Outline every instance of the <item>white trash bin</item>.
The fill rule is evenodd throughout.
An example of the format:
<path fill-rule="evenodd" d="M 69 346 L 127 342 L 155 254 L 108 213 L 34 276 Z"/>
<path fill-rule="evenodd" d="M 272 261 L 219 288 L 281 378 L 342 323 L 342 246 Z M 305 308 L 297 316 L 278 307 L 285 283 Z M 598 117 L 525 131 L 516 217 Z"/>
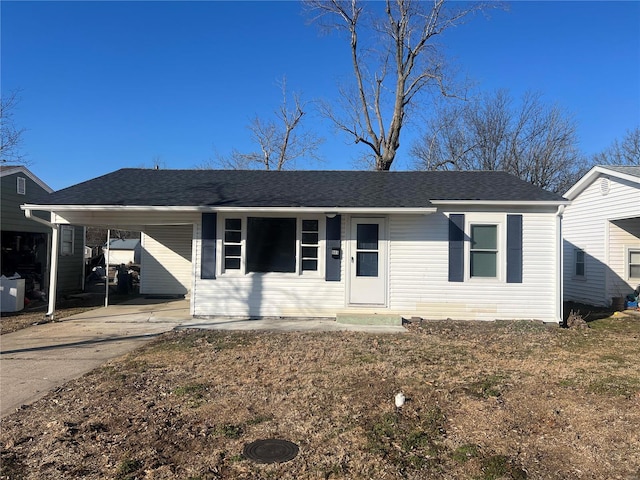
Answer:
<path fill-rule="evenodd" d="M 3 275 L 0 278 L 0 312 L 14 312 L 23 310 L 24 306 L 25 279 L 19 278 L 8 278 Z"/>

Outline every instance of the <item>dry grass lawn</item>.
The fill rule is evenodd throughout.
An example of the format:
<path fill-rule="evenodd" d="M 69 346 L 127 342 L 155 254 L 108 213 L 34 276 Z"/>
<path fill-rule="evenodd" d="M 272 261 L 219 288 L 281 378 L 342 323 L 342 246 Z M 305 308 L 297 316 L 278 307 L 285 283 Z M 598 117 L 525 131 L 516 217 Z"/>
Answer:
<path fill-rule="evenodd" d="M 531 322 L 471 322 L 433 321 L 410 325 L 408 334 L 382 335 L 359 333 L 292 333 L 193 331 L 173 332 L 64 386 L 37 402 L 1 420 L 2 478 L 25 479 L 443 479 L 640 479 L 640 318 L 612 318 L 592 321 L 588 330 L 567 330 Z M 299 455 L 287 463 L 257 464 L 243 457 L 243 445 L 263 438 L 282 438 L 300 445 Z M 409 400 L 397 411 L 392 398 L 401 390 Z"/>

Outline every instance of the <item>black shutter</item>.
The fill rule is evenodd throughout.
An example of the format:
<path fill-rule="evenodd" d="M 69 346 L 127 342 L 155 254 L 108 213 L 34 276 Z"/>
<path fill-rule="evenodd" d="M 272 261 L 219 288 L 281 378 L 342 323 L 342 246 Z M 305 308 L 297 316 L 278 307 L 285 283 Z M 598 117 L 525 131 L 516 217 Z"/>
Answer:
<path fill-rule="evenodd" d="M 450 214 L 449 219 L 449 282 L 464 282 L 464 214 Z"/>
<path fill-rule="evenodd" d="M 340 281 L 341 277 L 341 259 L 342 255 L 341 248 L 341 215 L 336 215 L 335 217 L 326 219 L 326 258 L 325 281 Z M 337 255 L 331 253 L 337 251 Z"/>
<path fill-rule="evenodd" d="M 507 215 L 507 283 L 522 283 L 523 270 L 522 241 L 522 215 Z"/>
<path fill-rule="evenodd" d="M 201 279 L 215 279 L 216 265 L 216 237 L 217 217 L 217 213 L 202 213 L 202 231 L 201 264 Z"/>

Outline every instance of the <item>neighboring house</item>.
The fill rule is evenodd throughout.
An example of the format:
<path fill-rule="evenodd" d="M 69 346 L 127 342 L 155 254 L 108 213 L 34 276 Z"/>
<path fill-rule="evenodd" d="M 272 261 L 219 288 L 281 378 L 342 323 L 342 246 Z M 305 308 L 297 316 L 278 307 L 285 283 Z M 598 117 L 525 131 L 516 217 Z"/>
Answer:
<path fill-rule="evenodd" d="M 0 166 L 0 188 L 1 200 L 0 221 L 2 258 L 1 263 L 2 274 L 8 276 L 18 272 L 26 281 L 26 291 L 28 295 L 33 290 L 48 289 L 49 281 L 49 268 L 51 261 L 49 254 L 51 246 L 51 227 L 47 224 L 50 218 L 48 211 L 33 215 L 39 219 L 26 218 L 19 206 L 26 203 L 39 203 L 45 200 L 53 190 L 24 166 Z M 83 256 L 84 228 L 65 224 L 62 229 L 58 260 L 57 292 L 68 292 L 82 290 L 84 261 Z"/>
<path fill-rule="evenodd" d="M 112 239 L 109 244 L 109 248 L 104 248 L 105 258 L 108 254 L 108 260 L 110 265 L 118 265 L 122 264 L 126 265 L 133 264 L 140 264 L 141 260 L 141 253 L 142 247 L 139 239 Z"/>
<path fill-rule="evenodd" d="M 596 166 L 578 181 L 564 196 L 572 202 L 564 211 L 563 220 L 564 254 L 564 300 L 599 306 L 611 305 L 613 297 L 623 297 L 632 292 L 640 283 L 640 166 Z"/>
<path fill-rule="evenodd" d="M 537 319 L 549 322 L 561 321 L 561 211 L 568 201 L 502 172 L 243 171 L 123 169 L 52 194 L 45 202 L 26 206 L 27 210 L 51 212 L 58 224 L 111 225 L 143 231 L 141 294 L 189 294 L 192 316 L 304 317 L 336 317 L 359 314 L 483 320 L 506 319 Z"/>

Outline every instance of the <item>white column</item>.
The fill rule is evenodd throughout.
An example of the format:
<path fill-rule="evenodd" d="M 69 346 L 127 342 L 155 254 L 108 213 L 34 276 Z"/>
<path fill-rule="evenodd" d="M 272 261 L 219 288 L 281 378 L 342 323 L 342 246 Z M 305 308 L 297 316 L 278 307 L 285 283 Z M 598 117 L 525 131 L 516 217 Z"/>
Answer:
<path fill-rule="evenodd" d="M 48 292 L 49 297 L 48 302 L 48 310 L 46 314 L 46 318 L 53 319 L 54 315 L 56 301 L 57 291 L 58 252 L 59 250 L 59 224 L 52 224 L 52 236 L 50 256 L 50 276 Z"/>
<path fill-rule="evenodd" d="M 105 257 L 105 270 L 106 274 L 105 281 L 105 307 L 108 307 L 109 293 L 109 268 L 110 246 L 110 230 L 108 227 L 107 232 L 107 249 Z"/>

